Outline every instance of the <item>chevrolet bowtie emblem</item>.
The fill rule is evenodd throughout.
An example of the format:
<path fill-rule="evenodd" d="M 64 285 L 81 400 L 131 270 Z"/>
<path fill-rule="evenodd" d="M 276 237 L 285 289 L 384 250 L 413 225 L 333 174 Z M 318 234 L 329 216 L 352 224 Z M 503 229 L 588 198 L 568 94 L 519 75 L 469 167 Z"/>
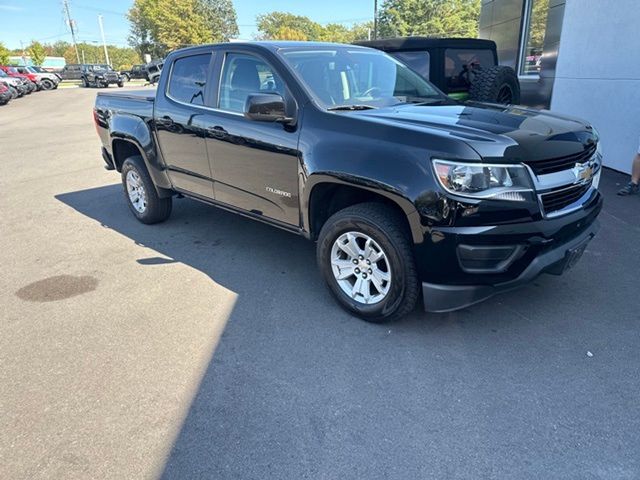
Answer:
<path fill-rule="evenodd" d="M 593 175 L 593 167 L 588 163 L 584 163 L 582 164 L 576 164 L 573 169 L 573 172 L 576 178 L 575 183 L 587 183 L 592 179 Z"/>

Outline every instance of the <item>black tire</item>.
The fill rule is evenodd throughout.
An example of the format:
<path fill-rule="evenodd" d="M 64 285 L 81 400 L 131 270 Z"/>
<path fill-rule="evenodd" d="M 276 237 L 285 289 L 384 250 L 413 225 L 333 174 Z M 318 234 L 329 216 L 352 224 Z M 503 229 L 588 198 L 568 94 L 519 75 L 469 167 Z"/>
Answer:
<path fill-rule="evenodd" d="M 398 319 L 411 311 L 414 307 L 419 295 L 419 284 L 408 230 L 399 213 L 387 205 L 376 203 L 362 203 L 343 209 L 329 218 L 321 229 L 317 245 L 317 261 L 321 272 L 331 292 L 341 306 L 351 313 L 366 321 L 374 323 L 382 323 Z M 363 233 L 375 241 L 386 254 L 391 271 L 391 284 L 385 297 L 379 302 L 368 305 L 358 301 L 345 293 L 339 285 L 333 273 L 331 262 L 331 253 L 334 244 L 339 237 L 348 232 Z"/>
<path fill-rule="evenodd" d="M 14 99 L 18 98 L 22 96 L 18 90 L 12 86 L 9 86 L 9 89 L 11 93 L 12 99 Z"/>
<path fill-rule="evenodd" d="M 123 81 L 129 82 L 131 79 L 128 74 L 124 74 L 122 75 L 123 77 Z"/>
<path fill-rule="evenodd" d="M 123 88 L 124 84 L 123 81 L 121 81 L 117 83 L 117 85 L 119 88 Z"/>
<path fill-rule="evenodd" d="M 469 96 L 470 100 L 500 104 L 520 104 L 520 85 L 515 71 L 510 67 L 498 65 L 486 68 L 478 68 L 474 73 L 469 92 Z"/>
<path fill-rule="evenodd" d="M 84 88 L 88 88 L 89 86 L 89 84 L 86 78 L 83 77 L 82 80 L 82 85 Z"/>
<path fill-rule="evenodd" d="M 50 90 L 54 88 L 54 82 L 51 80 L 46 78 L 42 80 L 42 86 L 43 90 Z"/>
<path fill-rule="evenodd" d="M 158 194 L 141 156 L 133 156 L 126 159 L 123 164 L 121 171 L 125 199 L 133 215 L 141 222 L 147 224 L 152 224 L 161 222 L 165 220 L 170 216 L 172 209 L 172 197 L 161 198 Z M 128 193 L 127 176 L 131 171 L 135 172 L 142 183 L 146 200 L 146 206 L 143 211 L 139 211 L 132 202 Z"/>

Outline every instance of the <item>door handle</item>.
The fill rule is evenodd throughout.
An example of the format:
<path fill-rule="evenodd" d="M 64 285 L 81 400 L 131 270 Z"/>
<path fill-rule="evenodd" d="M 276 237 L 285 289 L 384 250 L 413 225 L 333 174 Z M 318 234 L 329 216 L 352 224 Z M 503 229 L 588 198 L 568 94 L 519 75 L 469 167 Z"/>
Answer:
<path fill-rule="evenodd" d="M 156 120 L 156 125 L 166 127 L 174 125 L 175 122 L 173 120 L 170 116 L 165 115 L 160 118 Z"/>
<path fill-rule="evenodd" d="M 226 137 L 228 136 L 228 132 L 221 126 L 214 126 L 207 129 L 211 136 L 215 138 L 221 139 Z"/>

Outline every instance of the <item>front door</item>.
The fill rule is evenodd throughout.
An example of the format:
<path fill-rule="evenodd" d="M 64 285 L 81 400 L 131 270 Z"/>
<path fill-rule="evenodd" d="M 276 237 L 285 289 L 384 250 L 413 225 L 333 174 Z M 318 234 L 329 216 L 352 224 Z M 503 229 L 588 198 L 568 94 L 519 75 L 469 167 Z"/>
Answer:
<path fill-rule="evenodd" d="M 205 107 L 205 91 L 212 53 L 199 53 L 178 58 L 173 62 L 166 87 L 166 95 L 158 90 L 154 117 L 158 141 L 172 184 L 176 189 L 208 198 L 213 198 L 213 185 L 206 147 L 205 138 L 206 119 L 209 112 Z"/>
<path fill-rule="evenodd" d="M 215 186 L 216 200 L 290 225 L 299 226 L 298 177 L 298 155 L 297 148 L 299 129 L 293 129 L 278 123 L 259 122 L 247 119 L 243 115 L 246 98 L 253 93 L 278 93 L 284 97 L 290 95 L 285 85 L 274 69 L 264 60 L 252 54 L 228 52 L 224 58 L 215 115 L 211 115 L 207 131 L 207 145 Z"/>

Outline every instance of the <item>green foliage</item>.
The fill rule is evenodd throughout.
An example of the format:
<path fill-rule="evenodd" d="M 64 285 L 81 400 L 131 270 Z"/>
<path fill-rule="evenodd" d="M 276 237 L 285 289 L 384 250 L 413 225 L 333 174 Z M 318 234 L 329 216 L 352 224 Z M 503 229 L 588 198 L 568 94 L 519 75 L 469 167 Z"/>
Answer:
<path fill-rule="evenodd" d="M 470 37 L 477 38 L 481 0 L 385 0 L 379 12 L 379 36 L 384 38 L 389 37 L 417 35 L 433 36 Z"/>
<path fill-rule="evenodd" d="M 0 43 L 0 65 L 8 65 L 9 63 L 9 59 L 10 53 L 9 51 L 1 41 Z"/>
<path fill-rule="evenodd" d="M 72 46 L 69 42 L 60 40 L 50 45 L 44 45 L 47 50 L 47 55 L 52 56 L 62 57 L 67 49 Z"/>
<path fill-rule="evenodd" d="M 311 20 L 307 17 L 284 12 L 272 12 L 257 16 L 257 24 L 259 32 L 258 38 L 268 40 L 301 40 L 350 43 L 356 40 L 363 40 L 368 38 L 369 32 L 372 27 L 372 23 L 357 24 L 350 27 L 335 23 L 331 23 L 324 26 Z"/>
<path fill-rule="evenodd" d="M 217 42 L 223 42 L 239 35 L 239 31 L 237 23 L 237 16 L 231 0 L 202 0 L 196 3 L 196 9 L 199 14 L 204 17 L 205 22 L 211 30 L 212 37 L 212 41 Z"/>
<path fill-rule="evenodd" d="M 257 16 L 257 26 L 260 33 L 259 39 L 279 39 L 278 32 L 285 28 L 293 30 L 300 33 L 305 36 L 307 40 L 318 40 L 322 30 L 322 26 L 306 17 L 292 14 L 287 12 L 276 12 L 278 11 Z"/>
<path fill-rule="evenodd" d="M 288 26 L 281 26 L 275 33 L 274 37 L 281 40 L 304 41 L 308 40 L 307 36 L 304 32 L 300 31 Z"/>
<path fill-rule="evenodd" d="M 43 64 L 47 54 L 45 47 L 39 42 L 34 41 L 27 47 L 26 52 L 30 57 L 31 61 L 34 65 L 39 66 Z"/>
<path fill-rule="evenodd" d="M 528 48 L 541 51 L 543 50 L 549 6 L 549 0 L 535 0 L 532 7 L 531 16 L 531 22 Z"/>
<path fill-rule="evenodd" d="M 227 40 L 231 37 L 238 34 L 235 11 L 231 0 L 134 0 L 134 4 L 128 12 L 131 28 L 129 42 L 138 52 L 141 56 L 147 53 L 158 59 L 164 56 L 170 51 L 185 46 Z"/>

